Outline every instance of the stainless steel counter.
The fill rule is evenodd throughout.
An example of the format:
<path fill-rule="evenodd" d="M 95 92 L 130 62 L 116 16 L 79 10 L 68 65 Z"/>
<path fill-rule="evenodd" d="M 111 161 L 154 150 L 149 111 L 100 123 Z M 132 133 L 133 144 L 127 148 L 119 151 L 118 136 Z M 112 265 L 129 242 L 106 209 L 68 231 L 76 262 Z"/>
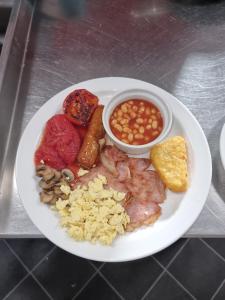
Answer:
<path fill-rule="evenodd" d="M 70 85 L 91 78 L 110 76 L 122 76 L 136 78 L 150 82 L 165 89 L 174 95 L 188 107 L 199 121 L 208 139 L 213 159 L 213 177 L 209 195 L 205 206 L 198 219 L 185 236 L 204 236 L 225 237 L 225 172 L 222 168 L 218 149 L 220 132 L 225 119 L 225 1 L 201 1 L 199 5 L 192 3 L 197 1 L 147 0 L 140 1 L 112 0 L 73 1 L 73 6 L 69 8 L 71 2 L 51 0 L 39 1 L 17 0 L 15 4 L 6 36 L 0 63 L 0 128 L 1 132 L 0 151 L 1 192 L 0 197 L 0 236 L 28 237 L 41 236 L 26 214 L 18 195 L 14 175 L 14 162 L 19 138 L 27 123 L 38 109 L 53 95 Z"/>

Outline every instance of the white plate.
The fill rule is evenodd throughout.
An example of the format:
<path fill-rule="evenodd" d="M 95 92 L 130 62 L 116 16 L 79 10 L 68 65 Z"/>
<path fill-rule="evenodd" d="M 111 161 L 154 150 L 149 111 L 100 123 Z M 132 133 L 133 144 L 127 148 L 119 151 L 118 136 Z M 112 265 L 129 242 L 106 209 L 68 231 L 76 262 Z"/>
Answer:
<path fill-rule="evenodd" d="M 220 141 L 220 154 L 222 162 L 224 168 L 225 170 L 225 123 L 224 125 L 221 132 Z"/>
<path fill-rule="evenodd" d="M 40 231 L 50 240 L 58 246 L 71 253 L 82 257 L 94 260 L 111 262 L 132 260 L 151 255 L 165 248 L 173 243 L 183 235 L 195 221 L 200 213 L 206 200 L 210 185 L 212 169 L 210 152 L 206 138 L 198 122 L 186 107 L 173 96 L 165 91 L 155 86 L 145 82 L 133 79 L 116 77 L 89 80 L 72 86 L 62 91 L 54 96 L 41 107 L 33 117 L 27 126 L 22 136 L 18 149 L 16 160 L 16 177 L 19 194 L 23 202 L 23 204 L 30 218 Z M 59 219 L 56 213 L 51 210 L 47 205 L 41 203 L 39 199 L 38 188 L 38 181 L 35 177 L 35 170 L 33 160 L 34 153 L 42 131 L 48 119 L 60 110 L 64 99 L 70 92 L 78 88 L 85 88 L 98 96 L 103 104 L 110 100 L 114 94 L 125 89 L 136 88 L 147 89 L 165 99 L 172 108 L 174 119 L 171 135 L 179 134 L 185 137 L 188 145 L 190 177 L 190 187 L 186 193 L 177 193 L 167 192 L 167 198 L 165 202 L 162 206 L 162 214 L 159 220 L 152 226 L 139 229 L 134 232 L 121 236 L 114 241 L 112 246 L 102 246 L 98 244 L 94 245 L 88 242 L 77 242 L 69 237 L 65 231 L 59 226 Z"/>

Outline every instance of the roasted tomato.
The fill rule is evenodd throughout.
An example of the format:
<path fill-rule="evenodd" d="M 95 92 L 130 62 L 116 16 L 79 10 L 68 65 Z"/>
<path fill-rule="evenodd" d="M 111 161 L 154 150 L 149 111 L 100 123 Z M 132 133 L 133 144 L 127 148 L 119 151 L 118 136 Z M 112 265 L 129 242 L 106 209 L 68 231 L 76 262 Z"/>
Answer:
<path fill-rule="evenodd" d="M 92 115 L 98 104 L 98 100 L 97 96 L 94 95 L 88 91 L 84 89 L 79 89 L 72 92 L 68 95 L 64 101 L 63 106 L 64 112 L 68 119 L 69 120 L 76 125 L 81 126 L 87 126 L 88 123 Z"/>
<path fill-rule="evenodd" d="M 80 137 L 77 131 L 73 125 L 67 120 L 66 116 L 62 114 L 58 114 L 49 119 L 45 127 L 43 136 L 40 144 L 38 148 L 35 153 L 35 161 L 36 165 L 43 163 L 53 168 L 60 170 L 67 167 L 68 165 L 73 164 L 75 160 L 80 149 Z"/>

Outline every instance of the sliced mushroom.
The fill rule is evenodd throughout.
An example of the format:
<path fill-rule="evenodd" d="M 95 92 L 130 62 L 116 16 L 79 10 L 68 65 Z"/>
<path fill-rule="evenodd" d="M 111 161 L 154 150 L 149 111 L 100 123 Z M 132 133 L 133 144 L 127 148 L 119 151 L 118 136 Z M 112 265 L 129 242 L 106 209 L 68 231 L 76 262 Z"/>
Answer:
<path fill-rule="evenodd" d="M 55 175 L 55 174 L 54 170 L 50 168 L 46 168 L 46 169 L 43 175 L 43 179 L 46 181 L 48 181 L 52 179 Z"/>
<path fill-rule="evenodd" d="M 57 195 L 62 195 L 63 193 L 60 188 L 61 187 L 55 186 L 53 191 L 55 191 L 53 192 Z"/>
<path fill-rule="evenodd" d="M 36 166 L 36 175 L 40 177 L 42 177 L 46 169 L 46 165 L 42 164 L 38 164 L 40 165 Z"/>
<path fill-rule="evenodd" d="M 62 173 L 65 179 L 69 182 L 73 181 L 74 180 L 74 176 L 73 172 L 69 169 L 64 169 L 63 168 Z"/>
<path fill-rule="evenodd" d="M 60 195 L 60 198 L 63 200 L 67 200 L 68 199 L 68 195 L 67 195 L 63 193 L 64 194 Z"/>
<path fill-rule="evenodd" d="M 53 200 L 55 196 L 53 192 L 52 193 L 48 193 L 43 191 L 40 193 L 40 196 L 41 202 L 45 203 L 49 203 Z"/>
<path fill-rule="evenodd" d="M 54 178 L 53 179 L 55 183 L 59 181 L 61 177 L 61 172 L 60 172 L 56 170 L 54 170 Z"/>
<path fill-rule="evenodd" d="M 51 181 L 49 182 L 45 182 L 44 179 L 41 179 L 39 183 L 39 185 L 42 189 L 46 190 L 50 190 L 55 184 L 55 183 Z"/>

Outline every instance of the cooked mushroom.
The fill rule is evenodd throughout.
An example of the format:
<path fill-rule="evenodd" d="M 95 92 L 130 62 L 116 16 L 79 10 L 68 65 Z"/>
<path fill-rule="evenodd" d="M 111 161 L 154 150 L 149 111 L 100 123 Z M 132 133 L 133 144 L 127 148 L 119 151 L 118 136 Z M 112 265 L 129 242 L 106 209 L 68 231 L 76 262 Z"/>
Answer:
<path fill-rule="evenodd" d="M 54 182 L 58 182 L 60 180 L 61 176 L 61 172 L 58 171 L 54 169 L 54 179 L 53 177 Z"/>
<path fill-rule="evenodd" d="M 55 196 L 53 192 L 52 193 L 48 193 L 43 191 L 40 193 L 40 196 L 41 202 L 45 203 L 49 203 L 53 200 Z"/>
<path fill-rule="evenodd" d="M 42 189 L 46 190 L 50 190 L 55 184 L 55 183 L 51 181 L 49 182 L 44 181 L 44 179 L 41 179 L 39 183 L 39 185 Z"/>
<path fill-rule="evenodd" d="M 61 187 L 55 186 L 54 185 L 54 190 L 53 190 L 56 195 L 62 195 L 63 193 L 60 188 Z"/>
<path fill-rule="evenodd" d="M 41 164 L 37 166 L 36 167 L 36 175 L 40 177 L 42 177 L 46 169 L 46 165 L 42 164 Z"/>
<path fill-rule="evenodd" d="M 63 175 L 68 182 L 70 182 L 74 180 L 74 176 L 73 172 L 69 169 L 63 169 L 62 172 Z"/>
<path fill-rule="evenodd" d="M 67 195 L 63 193 L 64 194 L 60 195 L 60 198 L 63 200 L 67 200 L 68 199 L 68 195 Z"/>

